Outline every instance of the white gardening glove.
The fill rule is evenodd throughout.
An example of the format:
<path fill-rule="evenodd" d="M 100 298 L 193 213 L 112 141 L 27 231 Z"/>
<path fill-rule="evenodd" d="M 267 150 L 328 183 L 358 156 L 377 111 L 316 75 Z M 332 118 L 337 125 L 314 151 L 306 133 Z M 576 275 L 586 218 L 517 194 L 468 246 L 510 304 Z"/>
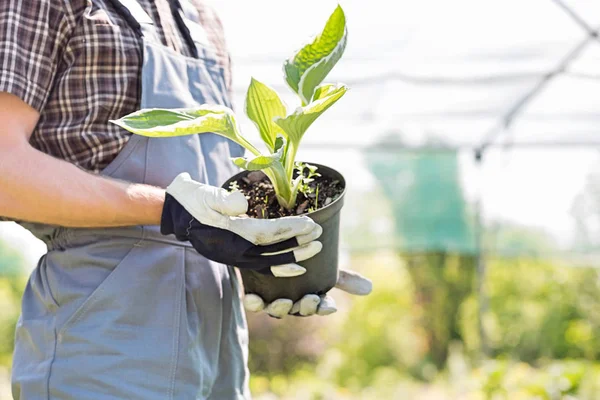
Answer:
<path fill-rule="evenodd" d="M 331 314 L 337 311 L 335 300 L 330 295 L 320 296 L 313 294 L 308 294 L 294 304 L 291 299 L 278 299 L 267 305 L 261 297 L 255 294 L 247 294 L 244 298 L 244 305 L 246 310 L 252 312 L 266 311 L 271 316 L 277 318 L 282 318 L 288 314 L 302 316 L 320 315 L 322 316 Z M 340 270 L 339 274 L 338 281 L 335 287 L 348 293 L 361 296 L 368 295 L 372 289 L 372 281 L 355 272 L 346 270 Z"/>
<path fill-rule="evenodd" d="M 224 189 L 196 182 L 186 173 L 182 173 L 167 187 L 161 222 L 161 232 L 166 235 L 173 234 L 180 240 L 189 241 L 200 254 L 211 260 L 243 269 L 251 269 L 261 273 L 278 277 L 291 277 L 304 274 L 307 270 L 296 263 L 314 256 L 322 250 L 322 244 L 316 240 L 322 234 L 322 228 L 311 219 L 305 216 L 270 219 L 260 219 L 237 217 L 247 212 L 248 204 L 244 195 L 240 192 L 229 193 Z"/>

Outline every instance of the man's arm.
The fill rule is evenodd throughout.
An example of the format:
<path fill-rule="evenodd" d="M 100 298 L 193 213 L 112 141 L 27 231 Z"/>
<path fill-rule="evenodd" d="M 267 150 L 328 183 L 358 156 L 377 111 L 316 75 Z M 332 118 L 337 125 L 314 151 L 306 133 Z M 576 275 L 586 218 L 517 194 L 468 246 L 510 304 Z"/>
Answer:
<path fill-rule="evenodd" d="M 136 184 L 115 180 L 86 172 L 69 163 L 49 156 L 33 148 L 28 142 L 39 118 L 39 113 L 16 96 L 0 91 L 0 166 L 0 215 L 12 219 L 72 227 L 102 227 L 147 224 L 159 225 L 165 194 L 163 189 L 141 184 Z"/>

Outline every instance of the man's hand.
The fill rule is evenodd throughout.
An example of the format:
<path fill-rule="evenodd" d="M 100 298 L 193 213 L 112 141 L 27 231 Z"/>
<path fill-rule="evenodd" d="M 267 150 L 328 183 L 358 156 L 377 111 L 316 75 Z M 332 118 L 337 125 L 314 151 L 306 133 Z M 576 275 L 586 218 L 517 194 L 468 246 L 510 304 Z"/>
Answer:
<path fill-rule="evenodd" d="M 244 218 L 238 216 L 247 212 L 248 204 L 244 195 L 240 192 L 230 193 L 223 189 L 196 182 L 186 173 L 181 173 L 167 188 L 167 193 L 162 215 L 161 230 L 162 234 L 174 234 L 180 240 L 189 241 L 198 252 L 210 260 L 242 268 L 252 269 L 279 277 L 290 277 L 304 274 L 307 270 L 296 263 L 308 259 L 321 251 L 322 245 L 317 240 L 322 232 L 322 228 L 308 217 L 289 217 L 274 219 L 264 219 Z"/>
<path fill-rule="evenodd" d="M 337 311 L 336 303 L 330 295 L 318 296 L 314 294 L 308 294 L 294 304 L 291 299 L 278 299 L 267 305 L 265 303 L 261 297 L 255 294 L 247 294 L 244 299 L 244 305 L 246 310 L 252 312 L 258 312 L 264 310 L 271 316 L 275 318 L 282 318 L 288 314 L 297 316 L 328 315 Z M 372 282 L 368 279 L 357 273 L 352 271 L 340 270 L 339 274 L 338 281 L 335 287 L 348 293 L 361 296 L 368 295 L 372 289 Z"/>

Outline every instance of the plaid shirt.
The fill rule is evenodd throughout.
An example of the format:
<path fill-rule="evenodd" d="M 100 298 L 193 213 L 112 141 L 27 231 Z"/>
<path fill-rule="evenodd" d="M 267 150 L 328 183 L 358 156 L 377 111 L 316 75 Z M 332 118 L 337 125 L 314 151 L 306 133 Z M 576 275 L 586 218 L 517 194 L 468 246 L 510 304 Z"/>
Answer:
<path fill-rule="evenodd" d="M 12 93 L 40 112 L 40 119 L 30 139 L 32 146 L 52 156 L 66 160 L 84 169 L 99 172 L 113 160 L 126 143 L 131 134 L 108 122 L 139 109 L 139 103 L 142 41 L 106 0 L 0 0 L 0 91 Z M 172 15 L 168 0 L 137 0 L 153 20 L 162 43 L 183 55 L 189 55 L 189 51 Z M 224 70 L 230 88 L 230 66 L 220 22 L 214 13 L 199 0 L 191 0 L 200 12 L 200 22 L 205 30 Z"/>

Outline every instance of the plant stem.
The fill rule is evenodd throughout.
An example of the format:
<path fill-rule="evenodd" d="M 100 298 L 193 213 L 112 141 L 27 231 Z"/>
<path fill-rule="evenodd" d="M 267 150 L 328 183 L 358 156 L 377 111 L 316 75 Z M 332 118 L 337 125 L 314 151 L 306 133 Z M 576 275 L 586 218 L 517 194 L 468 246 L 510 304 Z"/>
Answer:
<path fill-rule="evenodd" d="M 277 199 L 281 206 L 289 210 L 293 208 L 295 202 L 290 182 L 287 179 L 286 171 L 281 163 L 276 163 L 271 167 L 264 170 L 265 174 L 269 177 L 274 187 Z"/>
<path fill-rule="evenodd" d="M 295 163 L 295 161 L 297 150 L 293 143 L 289 141 L 289 146 L 286 152 L 286 158 L 285 163 L 286 163 L 285 167 L 287 175 L 288 182 L 292 182 Z"/>

